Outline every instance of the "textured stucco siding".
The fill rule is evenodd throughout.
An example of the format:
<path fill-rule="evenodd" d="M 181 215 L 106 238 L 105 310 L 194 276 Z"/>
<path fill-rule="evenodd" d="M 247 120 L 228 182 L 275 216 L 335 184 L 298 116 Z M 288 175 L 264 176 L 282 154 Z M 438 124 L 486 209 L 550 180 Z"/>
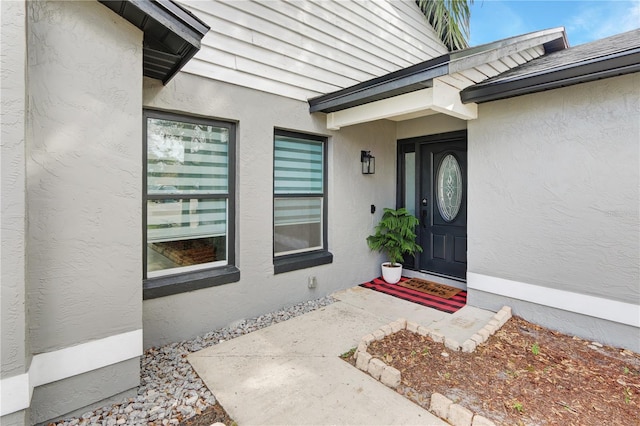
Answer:
<path fill-rule="evenodd" d="M 241 277 L 241 281 L 207 289 L 144 301 L 144 329 L 145 347 L 187 339 L 238 320 L 269 312 L 284 306 L 318 297 L 364 282 L 379 273 L 379 254 L 369 252 L 365 239 L 380 217 L 383 208 L 395 205 L 395 155 L 396 126 L 394 122 L 384 121 L 346 128 L 336 133 L 327 132 L 323 114 L 309 115 L 307 103 L 181 73 L 165 87 L 152 80 L 145 79 L 144 106 L 154 108 L 201 115 L 238 122 L 237 153 L 236 257 Z M 279 128 L 328 136 L 328 248 L 335 257 L 332 264 L 274 275 L 272 218 L 273 194 L 273 128 Z M 376 157 L 376 174 L 361 175 L 360 153 L 363 149 L 371 151 Z M 318 284 L 314 291 L 307 288 L 307 276 L 316 276 Z M 369 213 L 371 203 L 377 206 L 376 214 Z"/>
<path fill-rule="evenodd" d="M 468 272 L 638 305 L 640 304 L 639 247 L 640 241 L 639 206 L 640 74 L 633 74 L 535 94 L 479 105 L 479 119 L 469 122 L 469 177 Z"/>
<path fill-rule="evenodd" d="M 136 358 L 111 365 L 79 375 L 74 376 L 66 380 L 58 381 L 41 386 L 35 389 L 32 400 L 32 407 L 30 411 L 30 424 L 38 424 L 61 416 L 74 411 L 76 416 L 80 416 L 96 406 L 104 407 L 114 403 L 119 403 L 128 398 L 136 396 L 140 373 L 140 360 Z"/>
<path fill-rule="evenodd" d="M 467 121 L 442 114 L 428 116 L 404 121 L 397 122 L 397 140 L 424 136 L 463 130 L 467 129 Z"/>
<path fill-rule="evenodd" d="M 188 8 L 212 28 L 202 41 L 202 48 L 184 68 L 185 72 L 300 100 L 334 91 L 448 53 L 446 49 L 413 0 L 289 0 L 285 1 L 265 0 L 246 1 L 234 0 L 180 0 L 181 4 Z"/>
<path fill-rule="evenodd" d="M 1 251 L 0 276 L 1 292 L 0 297 L 1 359 L 0 378 L 24 373 L 27 367 L 27 351 L 25 337 L 26 318 L 25 295 L 25 204 L 26 200 L 25 187 L 25 89 L 26 7 L 24 2 L 1 2 L 1 103 L 1 123 L 2 133 L 0 138 L 1 154 L 1 191 L 2 197 L 0 214 L 1 224 Z"/>
<path fill-rule="evenodd" d="M 27 414 L 25 410 L 17 412 L 0 417 L 0 423 L 3 426 L 23 426 L 29 423 Z"/>
<path fill-rule="evenodd" d="M 141 328 L 141 168 L 142 156 L 141 149 L 142 33 L 98 2 L 30 2 L 28 41 L 29 117 L 30 123 L 27 140 L 28 246 L 28 286 L 30 343 L 35 354 Z"/>

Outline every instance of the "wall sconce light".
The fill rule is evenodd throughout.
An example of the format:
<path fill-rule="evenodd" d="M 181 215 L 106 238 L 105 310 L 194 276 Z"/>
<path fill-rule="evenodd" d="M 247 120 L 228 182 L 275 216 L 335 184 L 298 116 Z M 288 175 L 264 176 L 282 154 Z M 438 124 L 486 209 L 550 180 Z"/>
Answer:
<path fill-rule="evenodd" d="M 361 158 L 362 174 L 375 174 L 375 156 L 371 155 L 370 151 L 361 151 Z"/>

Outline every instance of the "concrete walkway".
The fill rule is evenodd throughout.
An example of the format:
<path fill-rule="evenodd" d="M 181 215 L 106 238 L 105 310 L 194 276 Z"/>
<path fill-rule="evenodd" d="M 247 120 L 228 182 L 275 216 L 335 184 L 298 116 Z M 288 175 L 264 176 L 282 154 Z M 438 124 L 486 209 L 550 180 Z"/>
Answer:
<path fill-rule="evenodd" d="M 360 287 L 355 287 L 332 295 L 339 301 L 326 307 L 219 344 L 189 355 L 188 360 L 223 407 L 240 426 L 251 425 L 442 425 L 448 424 L 371 377 L 340 359 L 339 355 L 356 346 L 363 336 L 392 321 L 402 318 L 419 323 L 461 342 L 469 338 L 486 324 L 495 313 L 467 306 L 454 314 L 448 314 Z"/>

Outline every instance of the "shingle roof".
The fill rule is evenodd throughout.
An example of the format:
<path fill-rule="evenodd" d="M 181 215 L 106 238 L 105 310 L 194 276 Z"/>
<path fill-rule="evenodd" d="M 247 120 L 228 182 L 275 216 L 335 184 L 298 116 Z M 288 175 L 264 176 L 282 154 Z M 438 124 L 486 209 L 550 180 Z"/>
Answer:
<path fill-rule="evenodd" d="M 464 103 L 474 102 L 479 103 L 512 97 L 566 86 L 640 71 L 640 29 L 630 31 L 542 56 L 475 85 L 468 87 L 461 92 L 461 98 Z"/>

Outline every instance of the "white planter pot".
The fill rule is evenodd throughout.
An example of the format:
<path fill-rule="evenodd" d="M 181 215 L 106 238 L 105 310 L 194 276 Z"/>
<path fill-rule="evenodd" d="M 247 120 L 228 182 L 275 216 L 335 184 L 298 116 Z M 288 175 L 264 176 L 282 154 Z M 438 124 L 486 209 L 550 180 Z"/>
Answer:
<path fill-rule="evenodd" d="M 385 282 L 392 284 L 399 282 L 402 275 L 402 265 L 398 264 L 395 266 L 389 266 L 391 262 L 386 262 L 381 265 L 382 271 L 382 275 Z"/>

